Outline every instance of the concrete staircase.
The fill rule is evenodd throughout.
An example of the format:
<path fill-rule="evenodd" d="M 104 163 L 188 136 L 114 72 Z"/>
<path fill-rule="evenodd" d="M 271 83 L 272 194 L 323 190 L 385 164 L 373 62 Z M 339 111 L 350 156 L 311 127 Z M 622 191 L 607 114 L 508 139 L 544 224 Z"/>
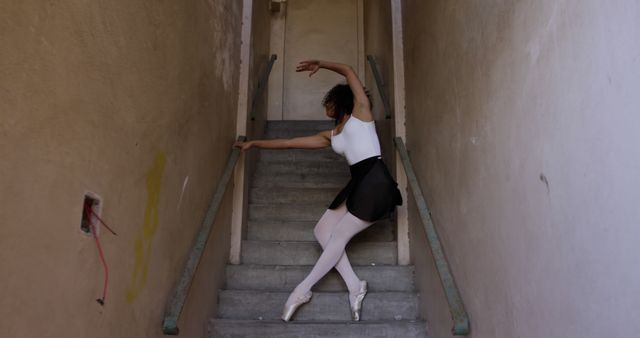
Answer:
<path fill-rule="evenodd" d="M 291 322 L 285 323 L 280 320 L 281 311 L 289 293 L 306 275 L 322 252 L 313 235 L 313 227 L 336 194 L 349 178 L 348 164 L 329 149 L 321 150 L 261 150 L 256 173 L 251 183 L 249 199 L 249 217 L 247 238 L 242 245 L 242 264 L 227 266 L 225 288 L 219 295 L 218 317 L 210 321 L 209 337 L 223 338 L 303 337 L 426 337 L 426 323 L 420 319 L 417 294 L 414 287 L 412 266 L 397 266 L 397 250 L 392 221 L 383 221 L 375 224 L 354 238 L 346 250 L 359 278 L 369 281 L 369 291 L 363 304 L 362 322 L 351 322 L 348 295 L 344 283 L 334 269 L 315 286 L 312 300 L 298 310 Z M 269 122 L 267 130 L 267 138 L 283 138 L 310 135 L 333 127 L 329 122 L 303 121 Z"/>

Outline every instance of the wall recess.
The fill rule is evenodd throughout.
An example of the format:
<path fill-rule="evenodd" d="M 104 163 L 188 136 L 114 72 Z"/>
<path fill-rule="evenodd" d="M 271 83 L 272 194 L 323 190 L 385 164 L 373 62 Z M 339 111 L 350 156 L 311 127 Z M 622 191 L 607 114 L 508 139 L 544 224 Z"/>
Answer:
<path fill-rule="evenodd" d="M 80 229 L 84 234 L 91 235 L 91 225 L 92 223 L 97 235 L 99 232 L 99 228 L 100 223 L 94 215 L 100 216 L 102 208 L 102 198 L 96 194 L 91 192 L 87 192 L 84 196 L 82 207 Z"/>

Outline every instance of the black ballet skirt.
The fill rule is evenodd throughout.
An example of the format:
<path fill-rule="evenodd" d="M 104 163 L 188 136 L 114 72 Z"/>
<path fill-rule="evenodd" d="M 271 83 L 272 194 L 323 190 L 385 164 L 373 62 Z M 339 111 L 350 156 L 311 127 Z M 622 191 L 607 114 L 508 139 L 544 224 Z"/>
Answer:
<path fill-rule="evenodd" d="M 361 161 L 350 166 L 351 179 L 345 187 L 338 194 L 329 207 L 329 209 L 336 209 L 346 200 L 347 210 L 352 214 L 360 219 L 371 222 L 389 218 L 397 205 L 402 205 L 402 197 L 396 183 L 390 174 L 385 164 L 379 156 L 375 156 Z"/>

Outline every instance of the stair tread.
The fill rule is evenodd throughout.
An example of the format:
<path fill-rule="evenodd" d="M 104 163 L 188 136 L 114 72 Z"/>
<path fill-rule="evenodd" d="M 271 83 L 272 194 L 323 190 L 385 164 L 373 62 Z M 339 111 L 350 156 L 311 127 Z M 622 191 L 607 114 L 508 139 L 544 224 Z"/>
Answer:
<path fill-rule="evenodd" d="M 271 291 L 259 290 L 221 290 L 222 293 L 248 293 L 265 295 L 267 294 L 288 296 L 291 291 L 281 291 L 275 290 Z M 390 295 L 406 295 L 410 294 L 414 295 L 418 293 L 415 291 L 367 291 L 367 297 L 377 294 Z M 319 295 L 329 295 L 333 296 L 338 295 L 347 295 L 347 291 L 317 291 L 312 294 L 316 297 Z"/>
<path fill-rule="evenodd" d="M 319 127 L 326 128 L 324 127 L 332 128 L 334 124 L 334 120 L 323 119 L 319 120 L 269 120 L 267 123 L 267 129 L 274 130 L 272 129 L 284 128 L 288 129 L 297 128 L 315 128 Z"/>
<path fill-rule="evenodd" d="M 331 202 L 329 199 L 326 203 L 301 204 L 284 204 L 262 203 L 263 204 L 253 203 L 249 203 L 248 220 L 282 221 L 317 221 L 326 210 Z"/>
<path fill-rule="evenodd" d="M 350 177 L 345 175 L 340 175 L 300 174 L 281 174 L 277 175 L 259 174 L 255 174 L 252 184 L 252 187 L 265 187 L 272 188 L 279 187 L 302 188 L 340 188 L 345 186 L 349 181 Z"/>
<path fill-rule="evenodd" d="M 241 260 L 246 264 L 300 265 L 315 264 L 322 251 L 321 247 L 317 242 L 299 241 L 254 241 L 246 240 L 242 242 L 241 255 Z M 395 265 L 397 262 L 397 242 L 355 242 L 348 245 L 346 251 L 352 264 L 357 265 Z"/>
<path fill-rule="evenodd" d="M 228 265 L 234 267 L 251 269 L 258 268 L 281 269 L 289 270 L 292 269 L 304 268 L 308 268 L 313 266 L 312 264 L 290 265 L 265 264 L 264 264 L 239 264 L 235 265 Z M 401 270 L 408 269 L 413 269 L 413 265 L 383 265 L 383 267 L 389 268 L 393 268 Z M 362 265 L 357 265 L 353 264 L 354 269 L 374 269 L 379 268 L 378 266 Z"/>
<path fill-rule="evenodd" d="M 389 320 L 358 322 L 330 321 L 293 321 L 285 323 L 277 320 L 245 320 L 223 319 L 212 319 L 209 324 L 210 337 L 223 338 L 234 338 L 238 337 L 249 338 L 261 338 L 265 337 L 276 338 L 309 338 L 332 337 L 361 338 L 392 338 L 402 337 L 406 338 L 417 337 L 426 337 L 427 331 L 427 323 L 421 320 Z"/>
<path fill-rule="evenodd" d="M 276 320 L 280 318 L 282 307 L 291 292 L 244 290 L 224 290 L 219 293 L 219 318 L 238 319 L 272 319 Z M 417 292 L 368 292 L 363 304 L 362 320 L 418 319 L 418 309 Z M 350 320 L 348 292 L 314 292 L 311 302 L 300 307 L 295 316 L 295 320 Z"/>
<path fill-rule="evenodd" d="M 291 291 L 312 269 L 312 265 L 272 265 L 245 264 L 241 265 L 228 265 L 226 269 L 226 284 L 225 289 L 235 290 Z M 413 282 L 414 270 L 413 266 L 384 265 L 372 266 L 357 266 L 353 268 L 359 277 L 369 282 L 369 290 L 373 292 L 382 291 L 403 291 L 410 292 L 416 290 Z M 348 289 L 341 278 L 334 269 L 315 285 L 313 290 L 322 291 L 344 292 Z"/>
<path fill-rule="evenodd" d="M 344 163 L 346 166 L 346 160 L 341 156 L 329 149 L 314 150 L 306 149 L 277 150 L 269 149 L 263 149 L 259 151 L 259 163 L 263 163 L 277 161 L 314 161 L 325 162 Z"/>
<path fill-rule="evenodd" d="M 300 240 L 285 240 L 287 241 L 281 240 L 243 240 L 243 243 L 265 243 L 283 245 L 297 245 L 295 244 L 308 245 L 319 246 L 318 241 Z M 379 242 L 367 242 L 353 243 L 353 247 L 354 246 L 383 246 L 396 247 L 396 241 L 388 242 Z M 349 247 L 349 244 L 352 244 L 350 241 L 347 247 Z M 308 265 L 306 264 L 299 264 L 302 265 Z"/>
<path fill-rule="evenodd" d="M 284 322 L 280 319 L 273 320 L 265 319 L 238 319 L 216 318 L 212 318 L 211 321 L 215 321 L 231 323 L 245 323 L 249 324 L 254 323 L 270 324 L 295 325 L 309 324 L 328 325 L 338 324 L 355 325 L 369 325 L 387 323 L 425 323 L 425 321 L 421 319 L 399 319 L 401 320 L 392 319 L 360 321 L 356 321 L 348 320 L 350 321 L 336 320 L 299 320 L 287 322 Z"/>
<path fill-rule="evenodd" d="M 318 205 L 323 204 L 327 205 L 333 200 L 340 190 L 338 187 L 326 188 L 296 187 L 289 187 L 276 186 L 268 188 L 262 187 L 252 187 L 249 192 L 249 204 L 286 204 L 290 205 L 291 203 L 302 204 L 314 204 Z"/>
<path fill-rule="evenodd" d="M 294 162 L 284 161 L 280 161 L 258 162 L 256 169 L 256 172 L 265 171 L 285 171 L 310 170 L 314 172 L 332 172 L 343 173 L 349 175 L 350 173 L 349 168 L 347 163 L 328 163 L 325 161 L 314 161 L 311 160 L 307 161 Z"/>
<path fill-rule="evenodd" d="M 316 241 L 313 230 L 318 220 L 310 221 L 265 221 L 249 220 L 247 230 L 247 240 L 268 240 L 291 241 Z M 389 242 L 394 240 L 394 228 L 390 221 L 382 221 L 375 223 L 355 236 L 351 241 L 355 242 L 368 241 L 374 242 L 379 241 Z"/>

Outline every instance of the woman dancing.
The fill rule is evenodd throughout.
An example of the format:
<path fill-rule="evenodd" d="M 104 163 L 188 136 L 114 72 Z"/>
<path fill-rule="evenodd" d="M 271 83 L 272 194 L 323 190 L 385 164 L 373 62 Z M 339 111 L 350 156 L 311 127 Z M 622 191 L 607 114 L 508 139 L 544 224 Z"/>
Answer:
<path fill-rule="evenodd" d="M 311 136 L 286 139 L 260 140 L 238 142 L 234 145 L 245 151 L 253 147 L 272 149 L 298 148 L 303 149 L 316 149 L 331 146 L 336 153 L 345 156 L 350 166 L 351 179 L 344 189 L 340 192 L 320 219 L 314 229 L 314 235 L 324 250 L 308 276 L 293 290 L 285 304 L 282 316 L 283 321 L 289 321 L 298 308 L 311 300 L 312 295 L 311 288 L 326 274 L 335 267 L 345 282 L 349 291 L 349 297 L 352 319 L 356 321 L 360 320 L 362 302 L 367 292 L 367 282 L 357 277 L 345 253 L 345 247 L 351 238 L 378 220 L 387 218 L 397 205 L 402 205 L 402 199 L 396 183 L 391 176 L 381 158 L 380 146 L 371 110 L 370 100 L 361 82 L 352 68 L 344 64 L 314 60 L 299 62 L 296 72 L 310 72 L 309 77 L 321 69 L 330 70 L 345 76 L 347 83 L 334 86 L 325 96 L 322 102 L 327 116 L 335 120 L 335 128 Z"/>

